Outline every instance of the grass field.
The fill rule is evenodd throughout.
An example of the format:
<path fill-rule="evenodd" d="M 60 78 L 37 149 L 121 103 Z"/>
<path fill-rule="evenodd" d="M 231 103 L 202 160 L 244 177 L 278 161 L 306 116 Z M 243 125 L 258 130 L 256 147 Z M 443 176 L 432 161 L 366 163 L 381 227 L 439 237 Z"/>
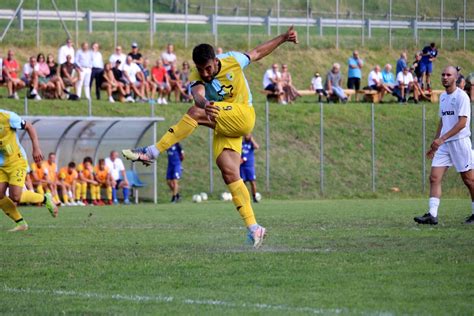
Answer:
<path fill-rule="evenodd" d="M 245 243 L 245 231 L 231 203 L 217 201 L 195 204 L 185 202 L 175 205 L 147 205 L 107 207 L 63 208 L 58 219 L 51 219 L 45 209 L 23 206 L 23 213 L 30 225 L 30 231 L 14 234 L 4 232 L 13 225 L 4 215 L 0 220 L 1 250 L 0 265 L 0 314 L 213 314 L 217 315 L 266 314 L 270 315 L 307 314 L 345 314 L 380 315 L 411 314 L 424 315 L 471 314 L 473 309 L 474 281 L 472 242 L 472 226 L 462 225 L 464 217 L 469 215 L 470 203 L 465 200 L 443 200 L 440 212 L 440 224 L 436 227 L 419 227 L 412 221 L 412 217 L 424 211 L 427 200 L 354 200 L 282 201 L 264 200 L 254 207 L 259 221 L 269 229 L 269 236 L 261 250 L 255 251 Z"/>

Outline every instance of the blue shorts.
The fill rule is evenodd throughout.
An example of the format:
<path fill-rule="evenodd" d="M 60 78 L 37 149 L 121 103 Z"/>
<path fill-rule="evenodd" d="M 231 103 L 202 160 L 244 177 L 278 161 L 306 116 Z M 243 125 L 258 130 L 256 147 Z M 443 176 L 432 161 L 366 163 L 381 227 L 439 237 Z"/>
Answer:
<path fill-rule="evenodd" d="M 182 174 L 182 169 L 180 165 L 177 166 L 173 165 L 168 165 L 166 179 L 168 180 L 172 180 L 176 179 L 178 180 L 181 178 Z"/>
<path fill-rule="evenodd" d="M 429 62 L 421 62 L 420 65 L 420 70 L 421 74 L 426 73 L 431 74 L 432 72 L 432 62 L 428 61 Z"/>
<path fill-rule="evenodd" d="M 255 167 L 241 167 L 240 170 L 240 175 L 243 181 L 245 182 L 250 181 L 255 181 L 256 179 Z"/>

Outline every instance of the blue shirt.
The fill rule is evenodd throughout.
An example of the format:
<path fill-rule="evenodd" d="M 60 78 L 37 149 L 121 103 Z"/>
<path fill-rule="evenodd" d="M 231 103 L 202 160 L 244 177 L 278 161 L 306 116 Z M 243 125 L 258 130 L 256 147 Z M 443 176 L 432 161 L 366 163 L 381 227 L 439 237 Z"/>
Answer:
<path fill-rule="evenodd" d="M 244 162 L 240 165 L 243 167 L 254 167 L 254 160 L 255 162 L 254 155 L 254 151 L 255 149 L 252 142 L 250 141 L 246 141 L 244 137 L 242 145 L 242 152 L 241 157 Z"/>
<path fill-rule="evenodd" d="M 403 71 L 404 68 L 407 67 L 407 64 L 405 59 L 401 58 L 397 61 L 396 68 L 396 74 L 397 74 L 402 71 Z"/>
<path fill-rule="evenodd" d="M 390 84 L 396 84 L 394 76 L 391 72 L 386 72 L 388 71 L 384 70 L 383 69 L 382 74 L 383 83 Z"/>
<path fill-rule="evenodd" d="M 430 58 L 436 58 L 438 54 L 438 52 L 436 48 L 432 48 L 431 46 L 427 46 L 423 48 L 423 53 L 421 61 L 425 63 L 431 63 Z"/>
<path fill-rule="evenodd" d="M 167 150 L 168 158 L 168 164 L 171 165 L 176 166 L 180 166 L 181 164 L 181 157 L 183 152 L 182 148 L 179 143 L 176 143 L 176 144 L 172 146 Z"/>
<path fill-rule="evenodd" d="M 350 57 L 348 60 L 348 67 L 349 65 L 348 74 L 348 78 L 361 78 L 361 70 L 359 67 L 355 68 L 350 67 L 353 66 L 358 66 L 358 60 L 362 63 L 362 61 L 361 59 L 356 60 L 354 57 Z"/>

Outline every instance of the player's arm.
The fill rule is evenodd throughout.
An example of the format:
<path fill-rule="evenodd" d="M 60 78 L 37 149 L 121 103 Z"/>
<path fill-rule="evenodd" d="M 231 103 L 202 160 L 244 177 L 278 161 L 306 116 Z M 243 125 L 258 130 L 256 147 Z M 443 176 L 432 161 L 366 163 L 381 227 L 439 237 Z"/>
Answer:
<path fill-rule="evenodd" d="M 294 27 L 290 26 L 286 33 L 281 34 L 273 39 L 258 46 L 252 50 L 247 53 L 251 61 L 257 61 L 263 58 L 273 52 L 277 47 L 286 42 L 292 42 L 298 45 L 297 33 L 294 29 Z"/>
<path fill-rule="evenodd" d="M 457 134 L 465 127 L 466 127 L 467 121 L 467 117 L 465 116 L 459 116 L 459 118 L 458 122 L 454 125 L 452 129 L 442 135 L 440 135 L 440 127 L 438 127 L 439 131 L 437 136 L 438 136 L 433 142 L 431 146 L 435 150 L 439 148 L 446 140 Z M 440 126 L 442 127 L 442 122 L 440 122 Z"/>
<path fill-rule="evenodd" d="M 254 148 L 254 149 L 258 150 L 260 147 L 259 145 L 255 140 L 253 136 L 251 136 L 251 142 Z"/>
<path fill-rule="evenodd" d="M 28 134 L 31 140 L 32 144 L 32 152 L 33 158 L 36 163 L 40 163 L 43 159 L 43 155 L 40 148 L 37 133 L 33 125 L 29 122 L 25 122 L 24 124 L 24 128 Z"/>
<path fill-rule="evenodd" d="M 129 183 L 127 177 L 125 169 L 123 169 L 122 171 L 121 169 L 122 179 L 123 183 L 128 186 Z"/>

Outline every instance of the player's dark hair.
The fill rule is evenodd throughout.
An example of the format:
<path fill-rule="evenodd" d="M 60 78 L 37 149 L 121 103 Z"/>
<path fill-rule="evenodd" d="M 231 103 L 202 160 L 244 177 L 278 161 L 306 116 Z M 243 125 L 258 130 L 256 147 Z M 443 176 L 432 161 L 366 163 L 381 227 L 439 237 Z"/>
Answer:
<path fill-rule="evenodd" d="M 433 42 L 431 43 L 430 44 L 431 47 L 435 47 L 437 45 Z"/>
<path fill-rule="evenodd" d="M 86 156 L 83 160 L 83 163 L 89 162 L 89 163 L 93 164 L 93 161 L 91 157 L 90 156 Z"/>
<path fill-rule="evenodd" d="M 70 163 L 69 161 L 68 167 L 71 168 L 75 168 L 76 166 L 75 162 L 71 161 Z"/>
<path fill-rule="evenodd" d="M 215 52 L 213 47 L 211 45 L 207 44 L 200 44 L 193 48 L 192 58 L 195 64 L 198 65 L 202 65 L 206 64 L 209 60 L 212 60 L 216 58 Z"/>
<path fill-rule="evenodd" d="M 105 159 L 101 158 L 100 160 L 99 158 L 98 164 L 105 164 Z"/>
<path fill-rule="evenodd" d="M 48 157 L 52 157 L 50 156 L 55 155 L 55 153 L 54 152 L 50 152 L 48 155 Z"/>

